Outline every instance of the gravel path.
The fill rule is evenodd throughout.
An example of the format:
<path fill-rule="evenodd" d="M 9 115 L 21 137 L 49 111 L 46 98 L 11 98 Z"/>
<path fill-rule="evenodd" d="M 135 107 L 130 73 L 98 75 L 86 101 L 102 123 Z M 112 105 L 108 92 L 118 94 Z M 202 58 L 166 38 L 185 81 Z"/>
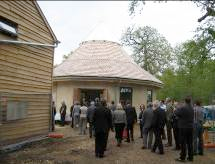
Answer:
<path fill-rule="evenodd" d="M 20 150 L 0 157 L 0 164 L 77 164 L 81 163 L 86 164 L 123 164 L 160 164 L 175 164 L 179 163 L 174 161 L 179 155 L 179 151 L 172 151 L 173 147 L 165 148 L 165 155 L 160 155 L 156 153 L 153 153 L 149 150 L 141 150 L 142 143 L 142 139 L 139 138 L 138 127 L 135 128 L 135 141 L 130 143 L 123 142 L 121 147 L 116 147 L 116 142 L 114 138 L 114 133 L 110 132 L 107 151 L 105 153 L 105 157 L 102 159 L 95 158 L 94 153 L 94 139 L 90 139 L 87 135 L 82 136 L 78 135 L 78 131 L 73 130 L 68 126 L 63 127 L 57 127 L 55 132 L 63 133 L 65 137 L 62 139 L 48 139 L 40 142 L 34 143 Z M 205 156 L 195 156 L 193 163 L 198 164 L 215 164 L 215 149 L 205 149 Z M 191 163 L 190 161 L 185 163 Z M 166 141 L 163 142 L 166 143 Z"/>

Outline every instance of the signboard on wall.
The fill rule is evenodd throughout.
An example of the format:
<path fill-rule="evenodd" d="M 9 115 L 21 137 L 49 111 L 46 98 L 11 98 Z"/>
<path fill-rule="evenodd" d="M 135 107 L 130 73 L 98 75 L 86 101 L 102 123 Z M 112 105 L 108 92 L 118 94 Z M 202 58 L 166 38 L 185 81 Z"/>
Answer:
<path fill-rule="evenodd" d="M 125 105 L 127 103 L 125 102 L 130 102 L 132 105 L 132 93 L 133 91 L 131 87 L 120 87 L 120 99 L 121 103 Z"/>
<path fill-rule="evenodd" d="M 128 87 L 120 87 L 120 93 L 132 93 L 132 88 Z"/>

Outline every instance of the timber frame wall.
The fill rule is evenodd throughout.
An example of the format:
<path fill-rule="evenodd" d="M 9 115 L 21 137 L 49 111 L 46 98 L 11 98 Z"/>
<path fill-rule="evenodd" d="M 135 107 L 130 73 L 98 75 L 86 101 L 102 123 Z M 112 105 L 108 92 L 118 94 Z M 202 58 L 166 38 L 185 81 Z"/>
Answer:
<path fill-rule="evenodd" d="M 54 48 L 50 47 L 32 46 L 28 45 L 0 44 L 0 101 L 1 119 L 4 119 L 0 124 L 0 146 L 13 143 L 24 140 L 28 138 L 48 134 L 50 127 L 50 119 L 52 84 L 52 74 L 53 66 Z M 12 40 L 30 42 L 34 42 L 44 44 L 55 44 L 57 40 L 50 29 L 36 1 L 0 1 L 0 16 L 14 22 L 18 25 L 18 34 L 15 39 L 0 32 L 0 40 Z M 26 107 L 27 114 L 26 118 L 12 121 L 7 121 L 5 116 L 8 102 L 27 102 L 27 109 Z"/>

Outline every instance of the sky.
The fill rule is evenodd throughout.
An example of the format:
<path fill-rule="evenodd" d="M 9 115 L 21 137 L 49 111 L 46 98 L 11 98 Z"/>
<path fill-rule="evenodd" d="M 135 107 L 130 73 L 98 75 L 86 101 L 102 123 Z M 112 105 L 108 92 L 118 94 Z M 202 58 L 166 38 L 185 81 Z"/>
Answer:
<path fill-rule="evenodd" d="M 150 26 L 156 28 L 160 34 L 162 34 L 170 43 L 173 47 L 178 44 L 190 39 L 194 36 L 194 32 L 198 25 L 197 19 L 202 15 L 200 9 L 192 2 L 188 1 L 178 2 L 180 1 L 160 2 L 147 1 L 140 15 L 138 11 L 134 16 L 129 16 L 128 7 L 130 2 L 126 1 L 37 1 L 41 8 L 56 36 L 59 41 L 61 42 L 55 50 L 54 64 L 61 64 L 64 55 L 78 48 L 80 43 L 93 38 L 94 37 L 104 38 L 104 40 L 109 40 L 119 42 L 122 35 L 129 26 L 133 25 L 136 27 Z M 129 48 L 125 46 L 125 50 L 130 54 L 132 53 Z M 101 32 L 101 28 L 105 28 L 105 32 Z"/>

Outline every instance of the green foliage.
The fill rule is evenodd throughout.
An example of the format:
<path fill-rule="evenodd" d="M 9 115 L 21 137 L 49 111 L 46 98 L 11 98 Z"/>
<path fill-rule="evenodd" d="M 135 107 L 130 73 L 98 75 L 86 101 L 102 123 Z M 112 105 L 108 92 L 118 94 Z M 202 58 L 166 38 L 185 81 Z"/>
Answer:
<path fill-rule="evenodd" d="M 135 61 L 141 65 L 144 68 L 152 73 L 159 72 L 159 69 L 162 74 L 158 77 L 164 84 L 163 88 L 159 91 L 158 96 L 159 99 L 165 99 L 166 97 L 170 97 L 179 100 L 183 99 L 185 96 L 190 95 L 195 99 L 201 99 L 204 104 L 211 104 L 213 99 L 215 99 L 215 22 L 215 0 L 208 0 L 204 1 L 198 0 L 192 0 L 196 5 L 202 9 L 203 15 L 199 17 L 198 22 L 202 22 L 196 30 L 196 34 L 194 38 L 178 46 L 174 50 L 174 55 L 175 64 L 174 69 L 169 65 L 171 62 L 164 63 L 164 68 L 163 63 L 159 63 L 159 65 L 162 65 L 160 68 L 156 64 L 151 64 L 154 69 L 152 69 L 149 63 L 153 63 L 153 60 L 151 60 L 147 63 L 146 57 L 151 55 L 145 55 L 144 50 L 147 48 L 142 48 L 147 44 L 147 40 L 150 44 L 151 42 L 145 38 L 146 42 L 142 42 L 144 36 L 141 31 L 144 30 L 140 28 L 134 32 L 130 30 L 130 34 L 128 33 L 129 29 L 123 39 L 125 43 L 133 48 Z M 129 6 L 129 11 L 130 15 L 134 15 L 138 11 L 142 12 L 143 7 L 146 2 L 145 0 L 140 1 L 132 0 Z M 158 48 L 160 44 L 155 44 L 154 49 Z M 168 59 L 164 54 L 164 60 Z M 156 39 L 152 39 L 153 44 L 154 43 Z M 158 58 L 154 58 L 154 60 L 158 61 Z M 152 50 L 152 54 L 155 52 Z"/>
<path fill-rule="evenodd" d="M 152 74 L 156 74 L 160 73 L 169 66 L 171 61 L 172 61 L 172 49 L 170 45 L 166 39 L 161 34 L 160 35 L 156 29 L 148 26 L 144 26 L 146 27 L 140 27 L 136 29 L 132 28 L 134 27 L 129 27 L 122 37 L 122 44 L 126 45 L 131 47 L 133 51 L 133 56 L 135 61 L 143 68 L 148 71 Z"/>
<path fill-rule="evenodd" d="M 175 52 L 177 57 L 177 69 L 174 71 L 169 69 L 165 70 L 160 79 L 164 83 L 164 87 L 159 91 L 158 96 L 159 99 L 163 99 L 167 97 L 171 97 L 177 100 L 182 100 L 185 96 L 190 95 L 195 99 L 201 99 L 204 104 L 210 104 L 212 101 L 212 99 L 215 95 L 215 60 L 213 60 L 213 55 L 208 51 L 207 46 L 204 41 L 204 44 L 200 41 L 191 40 L 177 47 Z"/>

